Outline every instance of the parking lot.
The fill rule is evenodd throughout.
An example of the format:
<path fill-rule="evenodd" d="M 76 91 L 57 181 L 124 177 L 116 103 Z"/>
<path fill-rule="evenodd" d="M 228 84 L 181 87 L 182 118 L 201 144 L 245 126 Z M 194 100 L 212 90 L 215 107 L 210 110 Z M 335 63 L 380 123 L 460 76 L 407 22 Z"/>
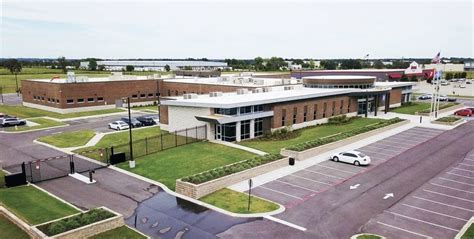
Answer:
<path fill-rule="evenodd" d="M 392 157 L 401 153 L 438 135 L 444 131 L 440 130 L 427 128 L 415 127 L 371 144 L 355 150 L 360 151 L 370 156 L 372 161 L 371 165 L 365 167 L 330 161 L 325 161 L 294 173 L 277 179 L 252 189 L 252 194 L 277 202 L 285 206 L 288 210 L 297 205 L 303 203 L 308 199 L 315 196 L 320 192 L 365 171 L 375 167 Z"/>
<path fill-rule="evenodd" d="M 389 238 L 453 238 L 463 226 L 474 214 L 474 149 L 466 156 L 464 160 L 450 168 L 431 180 L 380 215 L 369 221 L 363 228 L 364 232 L 374 233 L 385 236 Z"/>

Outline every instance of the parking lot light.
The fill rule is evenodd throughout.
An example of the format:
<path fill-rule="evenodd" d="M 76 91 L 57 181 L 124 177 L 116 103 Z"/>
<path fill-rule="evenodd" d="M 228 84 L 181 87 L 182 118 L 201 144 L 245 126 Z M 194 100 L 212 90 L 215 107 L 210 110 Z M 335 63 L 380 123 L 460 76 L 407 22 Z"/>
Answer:
<path fill-rule="evenodd" d="M 135 168 L 135 162 L 133 156 L 133 149 L 132 132 L 131 115 L 130 98 L 128 97 L 126 98 L 124 98 L 124 102 L 126 99 L 127 103 L 128 110 L 129 126 L 129 146 L 130 156 L 129 167 L 131 168 Z"/>

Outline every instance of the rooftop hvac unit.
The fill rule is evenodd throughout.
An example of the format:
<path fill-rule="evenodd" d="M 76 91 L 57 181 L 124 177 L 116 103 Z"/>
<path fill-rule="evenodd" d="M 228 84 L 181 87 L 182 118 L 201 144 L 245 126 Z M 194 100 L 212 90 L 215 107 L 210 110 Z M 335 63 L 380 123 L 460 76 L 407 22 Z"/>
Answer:
<path fill-rule="evenodd" d="M 264 85 L 265 81 L 262 79 L 254 79 L 253 82 L 255 85 Z"/>
<path fill-rule="evenodd" d="M 222 92 L 210 92 L 210 97 L 217 97 L 222 96 Z"/>
<path fill-rule="evenodd" d="M 185 99 L 194 99 L 198 98 L 198 95 L 194 93 L 189 93 L 191 94 L 184 94 L 183 97 Z"/>
<path fill-rule="evenodd" d="M 71 71 L 68 71 L 67 73 L 67 77 L 66 82 L 68 83 L 72 83 L 76 81 L 75 77 L 75 73 Z"/>
<path fill-rule="evenodd" d="M 263 89 L 261 88 L 254 88 L 252 91 L 252 93 L 262 93 L 263 91 Z"/>
<path fill-rule="evenodd" d="M 238 79 L 234 79 L 234 83 L 237 84 L 242 84 L 242 78 L 236 78 Z"/>
<path fill-rule="evenodd" d="M 265 87 L 264 89 L 263 87 L 263 92 L 271 92 L 272 90 L 272 88 L 270 87 Z"/>
<path fill-rule="evenodd" d="M 242 89 L 237 89 L 237 94 L 240 95 L 241 95 L 249 93 L 248 89 L 244 89 L 246 88 Z"/>
<path fill-rule="evenodd" d="M 292 90 L 295 88 L 292 86 L 284 86 L 284 90 Z"/>

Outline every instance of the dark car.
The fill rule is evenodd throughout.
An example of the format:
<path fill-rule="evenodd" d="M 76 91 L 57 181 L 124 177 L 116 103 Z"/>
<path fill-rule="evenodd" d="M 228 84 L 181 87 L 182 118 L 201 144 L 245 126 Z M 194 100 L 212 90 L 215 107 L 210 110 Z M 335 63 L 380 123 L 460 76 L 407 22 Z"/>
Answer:
<path fill-rule="evenodd" d="M 452 97 L 448 97 L 447 100 L 449 102 L 455 102 L 458 100 L 456 98 Z"/>
<path fill-rule="evenodd" d="M 471 109 L 467 108 L 466 109 L 462 109 L 455 112 L 454 111 L 454 115 L 461 116 L 468 116 L 468 117 L 473 115 L 473 111 Z"/>
<path fill-rule="evenodd" d="M 143 117 L 139 117 L 135 118 L 140 122 L 143 124 L 141 125 L 148 126 L 155 125 L 156 123 L 152 117 L 141 116 Z"/>
<path fill-rule="evenodd" d="M 14 126 L 21 125 L 25 125 L 27 121 L 12 117 L 5 117 L 0 119 L 0 123 L 2 127 Z"/>
<path fill-rule="evenodd" d="M 134 118 L 131 119 L 131 121 L 130 123 L 129 118 L 124 118 L 126 117 L 122 118 L 121 117 L 121 121 L 122 121 L 128 124 L 129 126 L 133 128 L 137 128 L 143 126 L 141 122 Z"/>

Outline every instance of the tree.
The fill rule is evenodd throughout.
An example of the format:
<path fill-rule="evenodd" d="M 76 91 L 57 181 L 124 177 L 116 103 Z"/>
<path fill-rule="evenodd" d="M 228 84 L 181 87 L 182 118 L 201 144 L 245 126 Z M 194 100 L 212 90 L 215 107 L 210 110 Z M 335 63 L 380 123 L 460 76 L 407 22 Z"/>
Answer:
<path fill-rule="evenodd" d="M 169 65 L 167 63 L 164 67 L 165 71 L 169 72 L 171 70 Z"/>
<path fill-rule="evenodd" d="M 408 81 L 408 77 L 404 74 L 403 74 L 400 80 L 400 81 L 404 81 L 404 82 Z"/>
<path fill-rule="evenodd" d="M 97 61 L 94 59 L 90 59 L 89 62 L 88 68 L 93 71 L 97 70 Z"/>
<path fill-rule="evenodd" d="M 416 76 L 417 75 L 414 75 L 411 77 L 411 81 L 418 81 L 418 80 Z"/>
<path fill-rule="evenodd" d="M 464 79 L 467 77 L 467 73 L 466 72 L 462 72 L 461 74 L 461 78 L 465 78 Z"/>
<path fill-rule="evenodd" d="M 192 67 L 190 66 L 186 66 L 185 65 L 184 70 L 192 70 Z"/>
<path fill-rule="evenodd" d="M 132 65 L 127 65 L 126 67 L 126 71 L 130 72 L 133 71 L 134 71 L 134 66 Z"/>
<path fill-rule="evenodd" d="M 97 68 L 98 71 L 104 71 L 105 70 L 105 66 L 103 65 L 99 65 Z"/>
<path fill-rule="evenodd" d="M 337 63 L 334 61 L 328 60 L 324 60 L 320 62 L 321 66 L 322 67 L 327 70 L 335 70 L 337 67 Z"/>
<path fill-rule="evenodd" d="M 376 60 L 374 63 L 373 67 L 376 69 L 380 69 L 384 68 L 384 65 L 382 61 L 380 60 Z"/>
<path fill-rule="evenodd" d="M 17 76 L 22 70 L 22 66 L 20 62 L 16 59 L 10 59 L 5 62 L 4 65 L 11 73 L 15 75 L 16 89 L 17 94 L 18 96 L 20 91 L 19 88 Z"/>
<path fill-rule="evenodd" d="M 341 69 L 361 69 L 362 67 L 362 65 L 360 61 L 355 59 L 346 59 L 341 61 Z"/>
<path fill-rule="evenodd" d="M 58 69 L 61 69 L 63 73 L 66 73 L 67 72 L 66 65 L 67 65 L 66 58 L 63 56 L 62 56 L 57 59 L 58 65 Z"/>
<path fill-rule="evenodd" d="M 453 79 L 453 74 L 451 72 L 447 72 L 445 78 L 446 80 L 450 80 Z"/>
<path fill-rule="evenodd" d="M 254 64 L 255 70 L 263 70 L 264 68 L 264 61 L 262 57 L 256 57 L 254 60 Z"/>
<path fill-rule="evenodd" d="M 315 69 L 316 65 L 314 61 L 314 60 L 311 59 L 309 62 L 309 64 L 308 64 L 310 69 Z"/>
<path fill-rule="evenodd" d="M 277 57 L 271 57 L 267 62 L 265 68 L 265 70 L 270 71 L 275 71 L 279 70 L 283 67 L 287 67 L 287 63 L 285 62 L 283 58 Z"/>

